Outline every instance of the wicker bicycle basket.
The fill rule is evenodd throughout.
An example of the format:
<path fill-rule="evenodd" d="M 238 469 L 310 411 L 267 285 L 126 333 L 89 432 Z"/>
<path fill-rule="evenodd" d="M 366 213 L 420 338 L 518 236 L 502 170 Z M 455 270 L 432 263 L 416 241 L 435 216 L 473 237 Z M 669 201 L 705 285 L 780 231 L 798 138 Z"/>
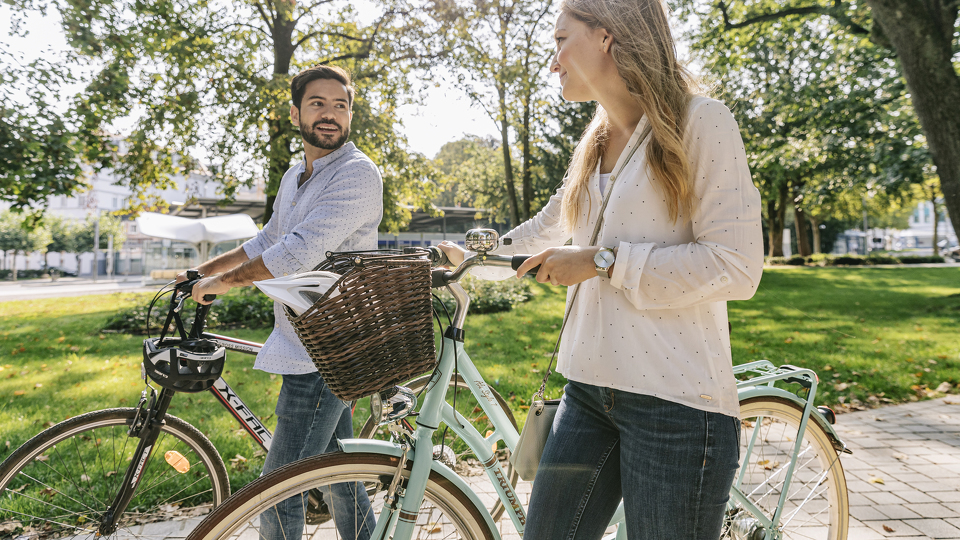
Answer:
<path fill-rule="evenodd" d="M 298 316 L 287 309 L 286 314 L 321 375 L 332 392 L 342 400 L 355 400 L 375 393 L 434 369 L 437 363 L 433 330 L 431 288 L 431 267 L 422 250 L 406 254 L 395 251 L 328 253 L 326 261 L 317 268 L 342 274 L 337 283 L 310 308 Z"/>

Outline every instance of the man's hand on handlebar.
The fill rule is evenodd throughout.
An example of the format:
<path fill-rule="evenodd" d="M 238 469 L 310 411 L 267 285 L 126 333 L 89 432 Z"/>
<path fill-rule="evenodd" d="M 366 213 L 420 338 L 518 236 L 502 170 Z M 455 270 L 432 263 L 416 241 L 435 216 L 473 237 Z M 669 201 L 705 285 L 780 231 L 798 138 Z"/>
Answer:
<path fill-rule="evenodd" d="M 204 296 L 220 295 L 229 291 L 231 287 L 224 284 L 219 276 L 207 277 L 203 278 L 192 287 L 192 297 L 198 304 L 208 305 L 212 303 L 212 300 L 206 300 Z"/>
<path fill-rule="evenodd" d="M 196 268 L 192 268 L 194 269 L 186 270 L 177 274 L 175 281 L 178 284 L 188 280 L 187 273 L 191 270 L 197 270 Z"/>

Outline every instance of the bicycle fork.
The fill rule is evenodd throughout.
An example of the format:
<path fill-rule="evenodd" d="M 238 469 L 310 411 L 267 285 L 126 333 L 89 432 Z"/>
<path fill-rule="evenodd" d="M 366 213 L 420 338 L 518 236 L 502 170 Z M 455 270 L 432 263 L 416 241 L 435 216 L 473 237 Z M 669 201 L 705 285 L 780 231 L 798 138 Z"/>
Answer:
<path fill-rule="evenodd" d="M 134 496 L 152 452 L 155 443 L 159 436 L 166 412 L 175 392 L 163 388 L 158 395 L 151 387 L 149 405 L 144 409 L 146 402 L 146 389 L 142 394 L 137 413 L 129 432 L 129 437 L 138 437 L 140 440 L 125 474 L 123 481 L 115 499 L 108 509 L 103 514 L 96 535 L 97 537 L 110 535 L 117 530 L 119 520 Z"/>

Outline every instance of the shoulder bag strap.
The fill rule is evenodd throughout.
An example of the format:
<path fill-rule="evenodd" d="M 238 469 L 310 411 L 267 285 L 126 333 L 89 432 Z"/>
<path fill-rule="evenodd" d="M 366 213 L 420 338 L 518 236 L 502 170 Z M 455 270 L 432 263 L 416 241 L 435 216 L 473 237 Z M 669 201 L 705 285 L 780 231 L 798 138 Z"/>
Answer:
<path fill-rule="evenodd" d="M 603 223 L 604 213 L 615 183 L 623 169 L 637 151 L 651 131 L 650 125 L 646 124 L 636 144 L 631 148 L 630 152 L 617 170 L 611 174 L 608 186 L 600 208 L 599 213 L 591 239 L 588 245 L 593 246 L 597 239 Z M 548 379 L 551 374 L 551 369 L 559 350 L 560 340 L 579 291 L 581 285 L 577 283 L 570 301 L 567 305 L 553 353 L 540 387 L 533 398 L 533 402 L 542 401 Z"/>

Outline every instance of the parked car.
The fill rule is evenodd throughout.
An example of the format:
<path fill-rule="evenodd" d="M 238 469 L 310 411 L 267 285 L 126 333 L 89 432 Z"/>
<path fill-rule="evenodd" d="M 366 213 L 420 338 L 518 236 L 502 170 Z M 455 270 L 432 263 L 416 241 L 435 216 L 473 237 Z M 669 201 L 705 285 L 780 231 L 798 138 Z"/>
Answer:
<path fill-rule="evenodd" d="M 955 246 L 955 247 L 944 249 L 939 252 L 945 258 L 951 259 L 956 262 L 960 262 L 960 246 Z"/>
<path fill-rule="evenodd" d="M 77 277 L 77 272 L 64 269 L 60 267 L 54 266 L 49 266 L 46 270 L 49 275 L 53 278 L 60 277 Z"/>

